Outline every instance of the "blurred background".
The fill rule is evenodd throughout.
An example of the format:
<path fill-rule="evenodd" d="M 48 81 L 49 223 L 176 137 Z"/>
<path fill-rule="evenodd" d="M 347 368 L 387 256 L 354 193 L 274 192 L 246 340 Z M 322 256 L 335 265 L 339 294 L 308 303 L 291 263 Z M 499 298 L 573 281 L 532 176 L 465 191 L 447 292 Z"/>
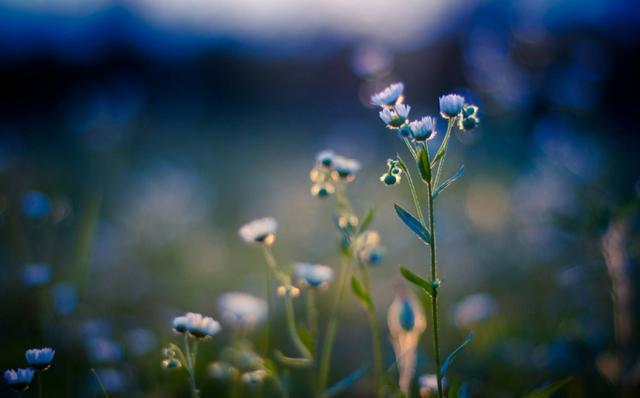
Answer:
<path fill-rule="evenodd" d="M 223 291 L 240 290 L 262 296 L 264 264 L 260 251 L 241 243 L 236 229 L 253 218 L 272 215 L 281 223 L 274 251 L 281 262 L 309 261 L 338 266 L 332 201 L 310 196 L 309 171 L 319 150 L 330 148 L 361 161 L 363 169 L 350 187 L 350 196 L 360 214 L 372 207 L 377 210 L 375 223 L 387 249 L 383 263 L 372 270 L 374 299 L 382 321 L 393 298 L 392 284 L 402 263 L 421 273 L 427 256 L 394 215 L 392 202 L 411 204 L 406 185 L 386 188 L 378 180 L 387 158 L 405 152 L 401 141 L 385 129 L 368 99 L 375 90 L 401 80 L 414 117 L 437 113 L 438 95 L 458 92 L 480 107 L 481 127 L 455 138 L 448 159 L 447 174 L 464 162 L 467 172 L 437 209 L 441 274 L 445 284 L 442 307 L 444 352 L 452 350 L 473 329 L 477 340 L 457 359 L 452 372 L 468 382 L 472 397 L 515 397 L 553 380 L 573 376 L 561 397 L 640 396 L 638 272 L 640 171 L 637 74 L 640 69 L 640 11 L 637 2 L 601 0 L 446 1 L 194 0 L 60 0 L 55 2 L 2 0 L 0 6 L 0 368 L 24 366 L 24 349 L 50 345 L 58 351 L 46 379 L 47 396 L 90 397 L 100 395 L 89 368 L 96 368 L 111 395 L 129 397 L 187 397 L 185 375 L 160 369 L 161 347 L 176 339 L 171 330 L 172 317 L 191 310 L 217 317 L 216 299 Z M 366 315 L 351 296 L 338 335 L 332 381 L 370 360 Z M 206 377 L 204 359 L 199 374 L 205 397 L 224 393 L 226 387 Z M 230 337 L 224 333 L 201 347 L 201 358 L 213 359 Z M 371 380 L 365 377 L 344 396 L 371 396 Z M 421 348 L 417 374 L 431 370 L 430 343 Z M 305 396 L 304 383 L 293 384 L 293 396 Z M 290 347 L 286 336 L 276 336 L 277 347 Z M 319 298 L 324 310 L 330 304 L 331 291 Z M 385 344 L 385 360 L 393 362 L 391 344 Z M 13 396 L 3 383 L 0 396 Z"/>

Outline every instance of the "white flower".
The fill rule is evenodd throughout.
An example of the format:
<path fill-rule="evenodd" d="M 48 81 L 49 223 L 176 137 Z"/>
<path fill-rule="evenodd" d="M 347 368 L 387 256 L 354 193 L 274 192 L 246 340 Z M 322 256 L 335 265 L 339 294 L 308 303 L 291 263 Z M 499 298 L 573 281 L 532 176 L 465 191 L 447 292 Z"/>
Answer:
<path fill-rule="evenodd" d="M 409 105 L 403 104 L 399 104 L 395 106 L 395 110 L 397 114 L 400 118 L 405 119 L 408 117 L 411 108 Z"/>
<path fill-rule="evenodd" d="M 497 309 L 497 304 L 495 299 L 487 293 L 478 293 L 466 297 L 454 306 L 454 318 L 457 325 L 464 328 L 467 328 L 480 321 L 489 318 L 494 315 Z"/>
<path fill-rule="evenodd" d="M 411 107 L 408 105 L 403 104 L 399 104 L 392 108 L 386 107 L 379 112 L 380 117 L 385 123 L 388 127 L 393 128 L 397 128 L 403 125 L 407 118 L 409 114 Z"/>
<path fill-rule="evenodd" d="M 419 141 L 424 141 L 429 140 L 435 137 L 436 133 L 436 120 L 432 117 L 428 116 L 421 119 L 422 120 L 417 120 L 410 123 L 409 126 L 411 130 L 413 138 Z"/>
<path fill-rule="evenodd" d="M 294 266 L 294 272 L 300 283 L 306 285 L 313 287 L 319 287 L 328 285 L 334 277 L 334 270 L 330 267 L 325 265 L 306 263 L 296 263 Z"/>
<path fill-rule="evenodd" d="M 329 168 L 332 166 L 333 159 L 335 155 L 335 153 L 331 150 L 323 150 L 316 155 L 316 161 L 323 166 Z"/>
<path fill-rule="evenodd" d="M 465 100 L 462 96 L 455 94 L 449 94 L 439 98 L 439 102 L 441 115 L 445 118 L 449 118 L 457 116 L 462 111 L 464 104 Z"/>
<path fill-rule="evenodd" d="M 254 220 L 242 226 L 239 230 L 239 235 L 245 242 L 252 243 L 261 243 L 269 246 L 273 244 L 275 240 L 275 235 L 278 225 L 275 219 L 271 217 L 266 217 L 264 218 Z"/>
<path fill-rule="evenodd" d="M 391 121 L 396 117 L 395 112 L 390 109 L 392 108 L 383 108 L 379 113 L 380 117 L 385 123 L 386 124 L 390 124 Z"/>
<path fill-rule="evenodd" d="M 204 339 L 212 336 L 218 333 L 221 328 L 219 323 L 212 318 L 198 313 L 189 312 L 185 315 L 174 318 L 173 323 L 173 327 L 176 332 L 185 333 L 199 339 Z"/>
<path fill-rule="evenodd" d="M 4 372 L 4 377 L 5 381 L 13 390 L 22 392 L 27 390 L 31 382 L 32 382 L 35 370 L 31 368 L 22 368 L 18 369 L 9 369 Z"/>
<path fill-rule="evenodd" d="M 438 388 L 437 375 L 431 374 L 426 374 L 419 377 L 420 395 L 423 398 L 428 398 L 435 397 L 437 394 Z"/>
<path fill-rule="evenodd" d="M 349 181 L 353 179 L 356 172 L 360 170 L 361 167 L 359 162 L 353 159 L 350 159 L 342 156 L 336 155 L 333 160 L 333 167 L 336 174 L 338 178 Z"/>
<path fill-rule="evenodd" d="M 382 106 L 390 104 L 396 101 L 402 94 L 405 86 L 401 83 L 396 83 L 390 85 L 380 92 L 373 95 L 371 98 L 372 103 L 379 106 Z"/>
<path fill-rule="evenodd" d="M 30 349 L 25 352 L 25 356 L 28 364 L 35 369 L 43 371 L 48 369 L 51 365 L 51 363 L 55 354 L 55 350 L 48 348 L 43 348 L 41 349 Z"/>
<path fill-rule="evenodd" d="M 248 327 L 252 327 L 262 322 L 265 318 L 267 314 L 267 306 L 265 301 L 249 294 L 240 292 L 229 292 L 223 294 L 219 297 L 218 304 L 222 319 L 226 322 L 233 326 Z"/>

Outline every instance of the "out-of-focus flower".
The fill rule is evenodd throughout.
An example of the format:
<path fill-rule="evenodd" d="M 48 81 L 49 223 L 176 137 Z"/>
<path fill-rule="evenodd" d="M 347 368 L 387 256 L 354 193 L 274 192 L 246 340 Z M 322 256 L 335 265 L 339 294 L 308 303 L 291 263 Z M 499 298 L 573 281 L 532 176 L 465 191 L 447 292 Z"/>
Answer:
<path fill-rule="evenodd" d="M 74 312 L 76 308 L 78 300 L 77 297 L 77 292 L 75 286 L 65 282 L 56 284 L 53 288 L 53 301 L 55 310 L 59 313 L 63 315 L 68 315 Z"/>
<path fill-rule="evenodd" d="M 30 383 L 32 382 L 35 370 L 31 368 L 21 368 L 17 369 L 9 369 L 4 372 L 4 377 L 5 381 L 9 387 L 18 392 L 22 392 L 26 391 L 29 387 Z"/>
<path fill-rule="evenodd" d="M 355 178 L 355 173 L 360 170 L 361 166 L 357 160 L 348 158 L 341 156 L 336 155 L 333 160 L 333 175 L 336 180 L 340 180 L 349 182 Z"/>
<path fill-rule="evenodd" d="M 235 327 L 251 328 L 260 323 L 264 320 L 267 314 L 267 306 L 265 301 L 249 294 L 240 292 L 229 292 L 221 295 L 218 301 L 219 309 L 223 321 Z"/>
<path fill-rule="evenodd" d="M 176 358 L 166 358 L 168 359 L 164 359 L 161 363 L 162 368 L 168 370 L 181 368 L 182 366 L 181 362 Z"/>
<path fill-rule="evenodd" d="M 437 375 L 431 374 L 426 374 L 419 377 L 420 394 L 421 398 L 433 398 L 437 396 L 438 392 L 438 388 Z"/>
<path fill-rule="evenodd" d="M 425 141 L 433 139 L 437 135 L 436 128 L 436 121 L 434 117 L 426 116 L 419 120 L 415 120 L 409 124 L 412 136 L 416 141 Z"/>
<path fill-rule="evenodd" d="M 211 337 L 218 333 L 221 328 L 219 323 L 212 318 L 198 313 L 188 312 L 186 315 L 174 318 L 173 323 L 173 327 L 176 332 L 189 335 L 191 337 L 199 339 L 206 339 Z"/>
<path fill-rule="evenodd" d="M 419 304 L 413 295 L 404 286 L 399 286 L 396 290 L 395 298 L 388 311 L 387 321 L 399 371 L 399 388 L 407 395 L 415 369 L 416 351 L 420 336 L 426 328 L 426 321 Z"/>
<path fill-rule="evenodd" d="M 258 243 L 270 246 L 275 242 L 276 232 L 278 225 L 275 219 L 271 217 L 266 217 L 264 218 L 256 219 L 242 226 L 239 230 L 239 235 L 245 242 L 252 243 Z"/>
<path fill-rule="evenodd" d="M 127 385 L 127 381 L 123 373 L 117 369 L 111 368 L 102 368 L 95 370 L 104 388 L 107 392 L 116 393 L 121 392 L 125 389 Z"/>
<path fill-rule="evenodd" d="M 479 293 L 468 296 L 457 304 L 454 306 L 454 318 L 457 325 L 461 327 L 467 328 L 476 323 L 482 320 L 489 318 L 494 315 L 497 309 L 497 305 L 495 299 L 490 295 L 486 293 Z"/>
<path fill-rule="evenodd" d="M 392 159 L 387 159 L 387 165 L 388 171 L 380 177 L 380 181 L 384 183 L 384 184 L 388 186 L 398 184 L 401 180 L 402 170 L 399 166 L 399 161 Z"/>
<path fill-rule="evenodd" d="M 30 349 L 25 352 L 25 356 L 28 364 L 35 369 L 41 371 L 45 371 L 51 367 L 51 363 L 55 354 L 55 350 L 48 348 L 43 348 L 41 349 Z"/>
<path fill-rule="evenodd" d="M 381 239 L 379 233 L 376 231 L 369 230 L 366 231 L 356 238 L 354 245 L 354 250 L 358 258 L 362 263 L 372 265 L 377 265 L 381 260 L 384 254 L 384 248 L 380 244 Z"/>
<path fill-rule="evenodd" d="M 387 87 L 379 93 L 374 94 L 371 98 L 372 103 L 379 106 L 383 106 L 388 105 L 397 101 L 401 97 L 403 93 L 404 87 L 403 83 L 394 83 Z"/>
<path fill-rule="evenodd" d="M 156 337 L 154 333 L 150 330 L 145 328 L 135 328 L 127 332 L 127 336 L 128 346 L 135 355 L 140 356 L 150 352 L 156 347 Z"/>
<path fill-rule="evenodd" d="M 48 215 L 51 209 L 51 202 L 48 196 L 38 191 L 28 191 L 23 194 L 21 202 L 24 215 L 29 218 L 40 218 L 44 217 Z"/>
<path fill-rule="evenodd" d="M 330 283 L 334 276 L 334 272 L 332 268 L 326 265 L 306 263 L 296 263 L 294 266 L 294 272 L 300 284 L 305 286 L 309 286 L 314 288 L 327 286 Z"/>
<path fill-rule="evenodd" d="M 254 371 L 244 373 L 241 377 L 242 382 L 248 385 L 257 385 L 263 382 L 268 375 L 267 371 L 263 369 L 259 369 Z"/>
<path fill-rule="evenodd" d="M 32 286 L 32 287 L 45 285 L 50 281 L 52 276 L 52 272 L 51 268 L 49 264 L 43 263 L 36 263 L 32 264 L 28 264 L 23 267 L 22 274 L 22 279 L 23 283 L 27 286 Z"/>
<path fill-rule="evenodd" d="M 439 98 L 440 112 L 443 118 L 447 118 L 447 119 L 458 116 L 462 110 L 464 105 L 465 100 L 462 96 L 455 94 L 448 94 Z"/>
<path fill-rule="evenodd" d="M 400 127 L 404 124 L 408 117 L 411 107 L 405 104 L 399 104 L 393 107 L 386 107 L 382 109 L 379 113 L 380 118 L 382 119 L 389 128 L 396 129 Z"/>
<path fill-rule="evenodd" d="M 222 361 L 217 361 L 209 364 L 207 368 L 209 376 L 216 379 L 229 380 L 234 380 L 238 374 L 238 370 L 230 364 L 226 362 Z"/>
<path fill-rule="evenodd" d="M 327 168 L 331 168 L 333 163 L 333 159 L 335 155 L 335 153 L 331 150 L 323 150 L 316 155 L 316 160 L 318 164 Z"/>
<path fill-rule="evenodd" d="M 98 363 L 118 363 L 122 358 L 123 354 L 123 350 L 120 344 L 110 339 L 102 337 L 90 337 L 86 342 L 86 344 L 90 361 Z"/>

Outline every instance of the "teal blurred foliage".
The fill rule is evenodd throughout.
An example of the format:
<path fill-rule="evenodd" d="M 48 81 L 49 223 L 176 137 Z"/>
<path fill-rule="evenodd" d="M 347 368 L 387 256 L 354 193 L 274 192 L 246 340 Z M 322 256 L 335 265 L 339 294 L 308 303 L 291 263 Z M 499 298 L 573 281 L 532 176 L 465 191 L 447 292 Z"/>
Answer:
<path fill-rule="evenodd" d="M 25 349 L 52 346 L 57 353 L 45 381 L 46 396 L 100 397 L 93 367 L 112 397 L 181 397 L 189 394 L 183 372 L 161 369 L 162 348 L 175 339 L 172 318 L 192 310 L 218 319 L 217 296 L 232 289 L 262 296 L 265 267 L 260 251 L 247 249 L 236 229 L 249 219 L 272 214 L 280 224 L 275 254 L 280 258 L 339 266 L 332 205 L 312 197 L 308 174 L 317 152 L 328 147 L 360 161 L 362 168 L 349 190 L 358 215 L 376 208 L 375 224 L 387 251 L 380 265 L 371 269 L 372 299 L 382 320 L 391 302 L 400 264 L 424 264 L 424 254 L 396 217 L 392 202 L 411 209 L 406 191 L 382 186 L 378 177 L 387 170 L 384 160 L 403 150 L 402 143 L 363 107 L 371 93 L 391 82 L 405 81 L 413 112 L 437 115 L 439 94 L 459 91 L 480 106 L 480 127 L 457 135 L 446 176 L 464 159 L 465 175 L 440 195 L 448 196 L 439 209 L 440 273 L 447 292 L 441 297 L 443 353 L 452 352 L 472 330 L 476 336 L 447 372 L 453 384 L 465 380 L 471 397 L 516 397 L 563 378 L 572 377 L 555 397 L 640 396 L 639 214 L 640 176 L 637 91 L 631 84 L 639 66 L 637 5 L 617 2 L 571 17 L 566 8 L 531 11 L 543 19 L 534 24 L 502 0 L 470 6 L 444 28 L 408 49 L 324 36 L 309 41 L 318 51 L 222 38 L 207 44 L 203 38 L 179 35 L 166 58 L 157 54 L 168 34 L 140 28 L 142 52 L 125 40 L 107 41 L 102 35 L 118 30 L 118 12 L 98 32 L 103 49 L 69 45 L 65 51 L 25 39 L 26 52 L 3 51 L 0 67 L 0 370 L 25 366 Z M 348 295 L 335 347 L 331 381 L 355 374 L 360 378 L 342 396 L 371 397 L 372 377 L 356 373 L 371 362 L 366 318 L 356 297 Z M 203 397 L 225 395 L 229 386 L 207 376 L 207 369 L 233 337 L 224 329 L 200 347 L 196 372 Z M 271 332 L 272 346 L 291 353 L 281 301 L 277 303 Z M 281 373 L 293 397 L 304 397 L 309 380 L 304 369 Z M 433 368 L 429 333 L 424 333 L 419 350 L 416 377 Z M 326 322 L 333 290 L 318 293 L 319 323 Z M 384 363 L 391 365 L 395 356 L 383 327 Z M 5 24 L 0 34 L 8 38 L 18 28 Z M 279 396 L 276 387 L 268 386 L 263 396 Z M 2 382 L 0 396 L 13 396 Z M 259 328 L 249 336 L 259 343 Z M 411 267 L 412 272 L 425 274 L 423 267 Z M 438 125 L 440 141 L 446 126 Z"/>

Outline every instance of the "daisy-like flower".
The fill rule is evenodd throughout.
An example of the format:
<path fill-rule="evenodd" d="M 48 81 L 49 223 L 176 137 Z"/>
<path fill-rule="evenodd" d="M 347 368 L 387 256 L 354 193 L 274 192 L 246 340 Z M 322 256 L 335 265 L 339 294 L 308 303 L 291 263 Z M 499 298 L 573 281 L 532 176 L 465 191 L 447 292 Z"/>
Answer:
<path fill-rule="evenodd" d="M 9 387 L 18 392 L 23 392 L 27 390 L 33 379 L 34 374 L 35 370 L 31 368 L 21 368 L 19 369 L 9 369 L 4 372 L 4 377 L 5 381 Z"/>
<path fill-rule="evenodd" d="M 420 336 L 426 328 L 426 320 L 422 312 L 420 305 L 410 291 L 403 286 L 399 286 L 396 290 L 395 298 L 389 309 L 387 320 L 392 343 L 396 357 L 399 371 L 399 388 L 406 394 L 408 394 L 411 381 L 415 370 L 416 352 Z"/>
<path fill-rule="evenodd" d="M 334 276 L 334 270 L 328 266 L 319 264 L 303 263 L 302 262 L 294 264 L 294 273 L 301 285 L 308 286 L 314 288 L 327 286 L 332 280 Z"/>
<path fill-rule="evenodd" d="M 324 150 L 319 152 L 316 156 L 316 160 L 318 164 L 323 166 L 327 168 L 331 168 L 335 154 L 332 150 Z"/>
<path fill-rule="evenodd" d="M 356 238 L 354 246 L 355 251 L 359 260 L 365 264 L 374 265 L 378 264 L 382 258 L 384 253 L 384 248 L 380 244 L 381 239 L 379 233 L 376 231 L 369 230 L 366 231 Z"/>
<path fill-rule="evenodd" d="M 55 350 L 48 348 L 43 348 L 41 349 L 30 349 L 25 352 L 25 356 L 28 364 L 33 368 L 40 371 L 45 371 L 51 367 L 51 363 L 55 354 Z"/>
<path fill-rule="evenodd" d="M 391 104 L 395 102 L 400 98 L 403 93 L 404 87 L 403 83 L 394 83 L 387 87 L 379 93 L 374 94 L 371 98 L 372 103 L 379 106 L 383 106 Z"/>
<path fill-rule="evenodd" d="M 439 98 L 440 112 L 443 118 L 447 118 L 447 119 L 458 116 L 461 112 L 463 108 L 465 100 L 462 96 L 455 94 L 449 94 Z"/>
<path fill-rule="evenodd" d="M 379 112 L 380 118 L 384 121 L 387 126 L 392 129 L 396 129 L 402 126 L 405 122 L 409 114 L 411 107 L 408 105 L 403 104 L 399 104 L 394 107 L 386 107 Z"/>
<path fill-rule="evenodd" d="M 174 318 L 173 323 L 173 327 L 176 332 L 189 335 L 190 336 L 199 339 L 206 339 L 218 333 L 221 328 L 219 322 L 215 321 L 213 318 L 197 313 L 188 312 L 186 315 Z"/>
<path fill-rule="evenodd" d="M 335 180 L 339 179 L 347 182 L 352 181 L 355 177 L 355 173 L 360 170 L 361 166 L 359 162 L 353 159 L 348 158 L 341 156 L 336 155 L 333 160 L 333 173 Z"/>
<path fill-rule="evenodd" d="M 432 117 L 428 116 L 421 119 L 413 121 L 409 125 L 413 138 L 417 141 L 426 141 L 434 138 L 436 134 L 436 120 Z"/>
<path fill-rule="evenodd" d="M 245 242 L 252 243 L 258 243 L 270 246 L 275 242 L 277 226 L 278 225 L 275 219 L 271 217 L 266 217 L 264 218 L 256 219 L 242 226 L 239 230 L 239 235 Z"/>
<path fill-rule="evenodd" d="M 219 310 L 223 320 L 232 326 L 243 327 L 253 327 L 262 322 L 265 318 L 267 314 L 267 306 L 265 301 L 250 294 L 239 292 L 229 292 L 221 295 L 218 301 Z"/>
<path fill-rule="evenodd" d="M 419 377 L 420 395 L 421 398 L 432 398 L 437 396 L 438 392 L 438 388 L 437 375 L 433 374 L 426 374 Z"/>

